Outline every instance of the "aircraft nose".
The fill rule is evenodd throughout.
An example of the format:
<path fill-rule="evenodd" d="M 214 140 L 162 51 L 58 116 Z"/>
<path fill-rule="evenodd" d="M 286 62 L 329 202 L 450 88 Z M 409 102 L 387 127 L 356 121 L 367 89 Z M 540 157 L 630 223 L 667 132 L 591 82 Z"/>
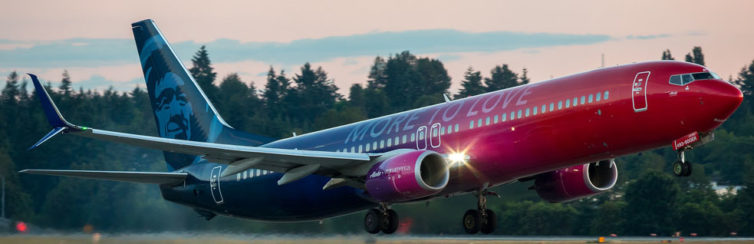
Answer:
<path fill-rule="evenodd" d="M 715 107 L 715 110 L 719 112 L 719 117 L 715 118 L 717 120 L 725 120 L 739 107 L 743 100 L 743 93 L 735 86 L 727 82 L 719 80 L 714 80 L 712 84 L 705 89 L 706 96 L 705 100 Z"/>

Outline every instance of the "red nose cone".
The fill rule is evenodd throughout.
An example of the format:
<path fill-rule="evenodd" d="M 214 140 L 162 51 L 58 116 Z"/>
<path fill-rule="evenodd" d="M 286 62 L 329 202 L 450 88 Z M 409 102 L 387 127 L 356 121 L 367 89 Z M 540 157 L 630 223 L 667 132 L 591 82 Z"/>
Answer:
<path fill-rule="evenodd" d="M 714 104 L 716 109 L 720 114 L 717 119 L 727 119 L 741 104 L 743 100 L 743 93 L 738 88 L 727 82 L 723 81 L 715 81 L 714 86 L 710 86 L 707 90 L 707 94 L 710 101 Z"/>

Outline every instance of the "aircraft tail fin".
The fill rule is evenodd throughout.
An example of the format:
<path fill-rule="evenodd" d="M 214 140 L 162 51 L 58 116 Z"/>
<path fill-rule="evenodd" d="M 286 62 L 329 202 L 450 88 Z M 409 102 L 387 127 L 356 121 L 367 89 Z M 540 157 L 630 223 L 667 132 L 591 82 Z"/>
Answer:
<path fill-rule="evenodd" d="M 212 142 L 251 146 L 257 146 L 273 140 L 263 136 L 255 135 L 234 129 L 225 122 L 191 75 L 178 58 L 153 21 L 148 19 L 132 23 L 132 29 L 140 59 L 160 137 L 205 142 Z M 178 169 L 199 161 L 199 157 L 195 156 L 165 152 L 165 158 L 171 169 Z"/>

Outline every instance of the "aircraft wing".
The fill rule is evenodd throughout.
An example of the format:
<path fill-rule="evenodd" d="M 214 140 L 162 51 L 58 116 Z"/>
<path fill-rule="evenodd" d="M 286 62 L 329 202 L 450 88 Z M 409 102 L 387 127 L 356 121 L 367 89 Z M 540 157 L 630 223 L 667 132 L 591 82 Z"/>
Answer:
<path fill-rule="evenodd" d="M 121 171 L 105 171 L 83 170 L 54 170 L 32 169 L 26 169 L 19 172 L 22 173 L 47 175 L 62 176 L 69 176 L 81 178 L 129 182 L 159 184 L 179 184 L 183 182 L 187 176 L 187 173 L 177 172 L 143 172 Z"/>
<path fill-rule="evenodd" d="M 355 153 L 341 153 L 321 151 L 286 149 L 256 147 L 174 139 L 140 135 L 109 131 L 74 125 L 65 120 L 48 94 L 42 86 L 35 75 L 29 74 L 32 80 L 48 121 L 52 125 L 53 130 L 28 149 L 37 147 L 54 136 L 62 133 L 127 144 L 164 151 L 200 156 L 210 161 L 230 165 L 223 171 L 222 176 L 231 175 L 251 168 L 268 170 L 286 173 L 278 182 L 279 186 L 302 178 L 311 174 L 318 174 L 333 177 L 343 176 L 348 177 L 360 177 L 365 175 L 371 165 L 372 159 L 380 155 L 377 154 Z"/>

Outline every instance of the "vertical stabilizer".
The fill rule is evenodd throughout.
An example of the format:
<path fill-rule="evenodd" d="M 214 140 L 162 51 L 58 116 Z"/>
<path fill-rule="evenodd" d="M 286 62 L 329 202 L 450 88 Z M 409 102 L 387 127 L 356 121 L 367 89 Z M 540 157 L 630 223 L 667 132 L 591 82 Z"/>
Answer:
<path fill-rule="evenodd" d="M 144 20 L 131 24 L 140 59 L 160 137 L 206 142 L 257 146 L 270 141 L 269 138 L 250 134 L 233 129 L 225 122 L 175 54 L 166 40 L 152 20 Z M 200 157 L 189 155 L 165 152 L 165 158 L 171 170 L 181 168 L 199 161 Z"/>

